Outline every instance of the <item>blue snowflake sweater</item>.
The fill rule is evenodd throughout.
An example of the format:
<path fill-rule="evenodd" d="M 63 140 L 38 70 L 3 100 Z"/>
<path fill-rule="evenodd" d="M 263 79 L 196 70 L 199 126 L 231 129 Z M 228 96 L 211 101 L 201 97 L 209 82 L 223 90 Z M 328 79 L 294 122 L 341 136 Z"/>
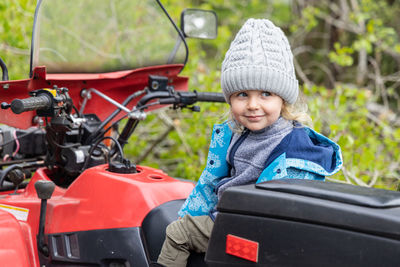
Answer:
<path fill-rule="evenodd" d="M 292 132 L 285 137 L 280 143 L 271 153 L 266 162 L 264 170 L 258 178 L 257 183 L 276 179 L 289 178 L 317 180 L 324 180 L 325 177 L 333 174 L 340 170 L 343 162 L 340 147 L 335 143 L 326 137 L 307 127 L 294 128 Z M 181 218 L 188 213 L 193 216 L 208 215 L 216 206 L 218 199 L 215 189 L 221 180 L 229 175 L 229 165 L 226 159 L 228 149 L 232 136 L 232 132 L 227 122 L 214 126 L 207 160 L 207 164 L 196 185 L 178 213 Z"/>

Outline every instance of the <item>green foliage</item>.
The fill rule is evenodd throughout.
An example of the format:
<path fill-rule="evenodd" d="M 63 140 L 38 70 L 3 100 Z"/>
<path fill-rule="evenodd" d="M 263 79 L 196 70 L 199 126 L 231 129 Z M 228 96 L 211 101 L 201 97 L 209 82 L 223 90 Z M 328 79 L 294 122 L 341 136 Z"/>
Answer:
<path fill-rule="evenodd" d="M 316 27 L 319 23 L 317 19 L 317 15 L 320 14 L 320 10 L 317 8 L 313 6 L 308 6 L 302 10 L 302 14 L 301 18 L 297 21 L 297 23 L 292 24 L 290 27 L 291 32 L 294 33 L 304 28 L 306 32 L 309 32 Z"/>
<path fill-rule="evenodd" d="M 219 18 L 218 37 L 214 40 L 188 40 L 190 54 L 188 63 L 181 75 L 190 77 L 189 90 L 220 92 L 220 67 L 225 53 L 236 32 L 247 18 L 268 18 L 285 31 L 291 43 L 298 64 L 296 70 L 309 106 L 315 129 L 339 143 L 342 149 L 345 169 L 331 178 L 350 183 L 396 189 L 400 175 L 400 125 L 399 121 L 400 93 L 398 78 L 400 55 L 399 35 L 400 29 L 400 1 L 357 0 L 353 1 L 323 1 L 239 0 L 235 1 L 213 0 L 162 0 L 174 20 L 178 21 L 183 8 L 199 8 L 215 10 Z M 165 110 L 149 115 L 147 120 L 139 125 L 136 134 L 125 149 L 132 159 L 139 160 L 155 141 L 156 145 L 140 163 L 163 169 L 172 176 L 197 180 L 205 164 L 212 125 L 222 121 L 228 108 L 226 104 L 203 103 L 201 113 Z M 26 78 L 28 73 L 30 39 L 35 1 L 21 0 L 3 0 L 0 4 L 0 57 L 7 61 L 11 79 Z M 166 137 L 159 140 L 164 132 Z"/>
<path fill-rule="evenodd" d="M 34 15 L 35 5 L 34 1 L 24 0 L 3 0 L 0 4 L 0 57 L 7 63 L 10 79 L 19 79 L 28 77 L 29 69 L 29 49 L 31 40 L 32 24 Z"/>
<path fill-rule="evenodd" d="M 35 42 L 34 61 L 38 65 L 45 65 L 48 73 L 69 72 L 109 72 L 124 69 L 132 69 L 145 66 L 162 65 L 166 63 L 175 46 L 178 34 L 173 26 L 155 1 L 125 0 L 114 1 L 104 0 L 89 1 L 73 0 L 66 1 L 60 0 L 42 1 L 38 19 L 35 39 L 41 41 Z M 184 47 L 180 46 L 175 55 L 174 63 L 182 63 L 184 59 Z M 64 16 L 66 10 L 68 10 L 68 16 Z"/>
<path fill-rule="evenodd" d="M 321 86 L 304 86 L 304 92 L 307 97 L 310 111 L 315 122 L 315 129 L 337 142 L 341 147 L 344 160 L 345 172 L 341 172 L 331 178 L 347 181 L 348 179 L 354 183 L 365 184 L 371 183 L 374 176 L 378 176 L 379 180 L 374 186 L 379 187 L 395 189 L 397 185 L 395 180 L 398 176 L 398 168 L 390 166 L 390 162 L 400 162 L 400 146 L 399 129 L 393 132 L 388 127 L 389 123 L 387 119 L 382 118 L 377 125 L 377 120 L 371 120 L 369 112 L 366 106 L 371 100 L 372 95 L 370 91 L 344 85 L 339 85 L 333 90 L 329 90 Z M 361 181 L 354 181 L 353 176 L 358 177 Z M 353 175 L 347 175 L 348 172 Z"/>
<path fill-rule="evenodd" d="M 341 47 L 340 43 L 335 43 L 334 45 L 335 51 L 331 51 L 329 54 L 329 57 L 331 61 L 341 66 L 349 66 L 353 65 L 353 58 L 350 56 L 352 55 L 354 51 L 352 48 L 348 47 Z M 361 44 L 361 42 L 358 43 Z"/>

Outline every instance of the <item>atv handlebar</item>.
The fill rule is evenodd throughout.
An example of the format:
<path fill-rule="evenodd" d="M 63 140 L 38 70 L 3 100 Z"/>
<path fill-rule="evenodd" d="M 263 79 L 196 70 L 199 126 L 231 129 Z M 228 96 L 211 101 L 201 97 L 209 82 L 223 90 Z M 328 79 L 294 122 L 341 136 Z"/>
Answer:
<path fill-rule="evenodd" d="M 204 92 L 200 92 L 202 93 L 197 93 L 197 101 L 204 102 L 218 102 L 222 103 L 226 102 L 226 101 L 222 93 Z"/>
<path fill-rule="evenodd" d="M 93 114 L 80 114 L 81 119 L 75 119 L 71 113 L 73 106 L 72 100 L 68 94 L 68 89 L 63 87 L 59 88 L 55 86 L 53 90 L 49 89 L 41 89 L 30 92 L 31 97 L 24 99 L 15 99 L 9 104 L 5 102 L 1 103 L 1 109 L 7 109 L 11 107 L 12 112 L 19 114 L 24 112 L 37 110 L 37 115 L 44 117 L 51 117 L 51 123 L 46 125 L 46 129 L 51 131 L 46 131 L 47 149 L 45 152 L 50 151 L 50 153 L 46 153 L 46 166 L 59 166 L 67 176 L 73 179 L 88 166 L 94 166 L 105 162 L 104 158 L 96 155 L 92 153 L 99 143 L 106 138 L 105 133 L 112 127 L 118 124 L 123 117 L 116 121 L 106 129 L 103 129 L 104 125 L 99 119 L 91 121 L 94 125 L 89 127 L 85 118 L 92 118 L 84 116 Z M 111 139 L 117 144 L 109 150 L 101 153 L 111 159 L 115 153 L 122 149 L 135 129 L 139 122 L 145 118 L 144 111 L 151 106 L 168 105 L 173 105 L 174 109 L 190 108 L 193 111 L 199 111 L 198 107 L 192 105 L 198 102 L 226 102 L 222 93 L 201 92 L 175 91 L 171 85 L 162 90 L 153 90 L 145 88 L 140 94 L 135 93 L 128 97 L 122 104 L 126 107 L 133 98 L 142 96 L 133 109 L 127 115 L 129 118 L 117 139 Z M 84 162 L 82 167 L 78 164 L 75 151 L 77 148 L 84 153 Z M 121 109 L 119 104 L 118 110 L 104 120 L 110 122 L 118 113 Z M 42 150 L 35 159 L 44 155 Z M 92 147 L 87 151 L 89 144 Z M 7 154 L 11 153 L 7 150 Z M 16 151 L 23 151 L 18 149 Z"/>
<path fill-rule="evenodd" d="M 19 114 L 26 111 L 37 110 L 41 110 L 50 108 L 52 104 L 52 99 L 51 101 L 50 97 L 45 94 L 40 94 L 42 95 L 27 98 L 25 99 L 14 99 L 11 103 L 11 109 L 15 114 Z"/>
<path fill-rule="evenodd" d="M 158 99 L 157 103 L 162 105 L 169 104 L 173 104 L 179 107 L 186 107 L 193 104 L 197 102 L 219 102 L 224 103 L 225 99 L 222 93 L 200 92 L 192 91 L 194 92 L 170 91 L 157 91 L 155 92 L 151 92 L 142 97 L 138 102 L 136 106 L 136 110 L 142 110 L 146 108 L 148 102 L 154 99 Z M 130 118 L 127 122 L 118 139 L 118 141 L 122 147 L 127 143 L 128 139 L 131 135 L 135 129 L 137 125 L 139 120 L 136 118 Z M 114 154 L 116 150 L 110 151 L 110 155 Z"/>
<path fill-rule="evenodd" d="M 196 102 L 217 102 L 224 103 L 225 101 L 224 95 L 220 93 L 204 92 L 195 92 L 197 91 L 189 92 L 181 92 L 179 91 L 174 94 L 169 96 L 165 98 L 161 98 L 161 96 L 157 96 L 155 97 L 160 98 L 159 103 L 162 104 L 170 104 L 191 105 L 195 103 Z"/>

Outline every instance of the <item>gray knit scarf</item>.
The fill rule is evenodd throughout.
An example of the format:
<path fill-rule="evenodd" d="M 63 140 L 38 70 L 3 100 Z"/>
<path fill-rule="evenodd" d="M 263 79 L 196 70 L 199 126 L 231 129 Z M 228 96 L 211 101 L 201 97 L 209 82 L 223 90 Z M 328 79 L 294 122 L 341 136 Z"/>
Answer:
<path fill-rule="evenodd" d="M 239 134 L 234 134 L 227 153 L 227 160 L 232 167 L 230 177 L 224 178 L 221 183 L 222 184 L 218 189 L 218 199 L 220 199 L 221 195 L 228 187 L 253 183 L 255 183 L 258 178 L 265 167 L 264 165 L 269 156 L 274 148 L 280 143 L 283 138 L 293 130 L 293 121 L 288 121 L 281 116 L 275 123 L 261 130 L 250 132 L 237 149 L 233 156 L 233 162 L 230 162 L 232 148 L 241 135 Z"/>

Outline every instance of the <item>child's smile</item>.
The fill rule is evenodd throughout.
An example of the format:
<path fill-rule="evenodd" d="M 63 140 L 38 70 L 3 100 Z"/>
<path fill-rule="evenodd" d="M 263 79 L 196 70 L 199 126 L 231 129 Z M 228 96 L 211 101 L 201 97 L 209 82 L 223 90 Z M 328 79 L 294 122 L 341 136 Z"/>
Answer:
<path fill-rule="evenodd" d="M 268 92 L 256 90 L 245 90 L 247 91 L 238 92 L 234 94 L 230 97 L 231 111 L 236 121 L 251 131 L 255 131 L 263 129 L 271 125 L 278 120 L 280 115 L 283 102 L 282 98 L 274 94 Z"/>

